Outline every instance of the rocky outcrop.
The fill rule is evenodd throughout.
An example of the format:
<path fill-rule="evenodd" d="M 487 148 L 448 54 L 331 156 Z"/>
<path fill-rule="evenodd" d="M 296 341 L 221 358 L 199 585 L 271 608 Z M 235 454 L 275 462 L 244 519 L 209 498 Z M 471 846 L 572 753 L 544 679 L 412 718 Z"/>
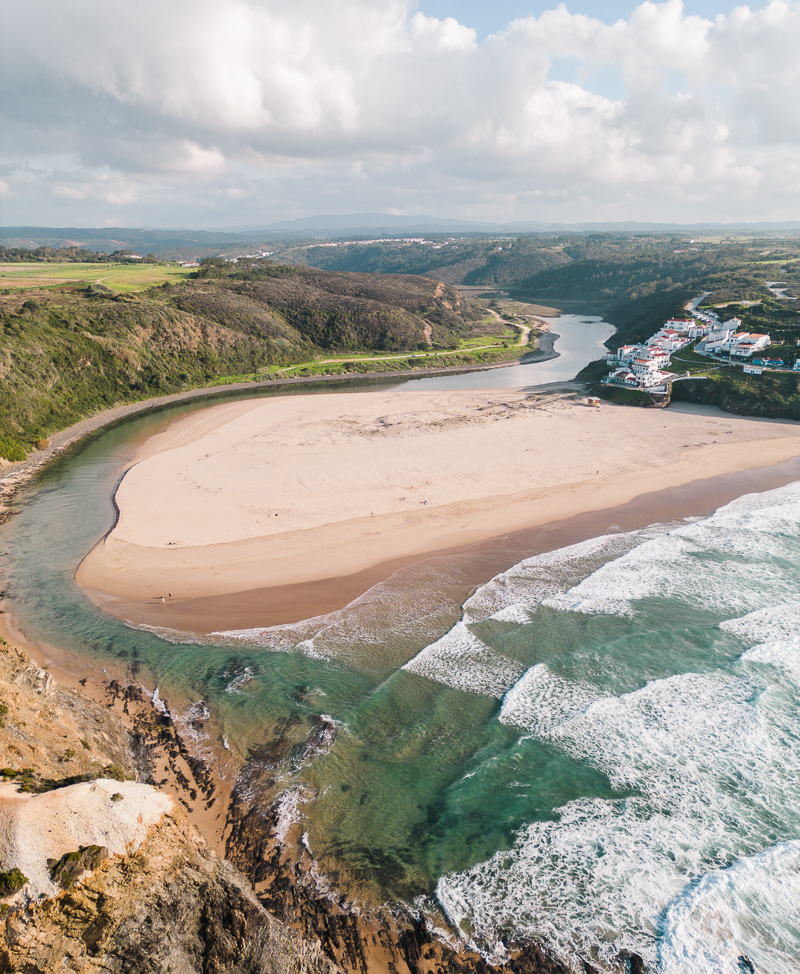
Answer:
<path fill-rule="evenodd" d="M 0 897 L 0 973 L 50 974 L 54 972 L 168 974 L 332 974 L 339 970 L 314 942 L 307 942 L 266 911 L 242 875 L 208 846 L 180 806 L 203 802 L 210 785 L 183 749 L 168 718 L 156 712 L 147 719 L 147 699 L 138 687 L 106 686 L 106 705 L 60 686 L 22 652 L 0 642 L 0 776 L 7 780 L 0 784 L 0 873 L 11 878 Z M 143 782 L 160 769 L 188 775 L 184 798 L 174 798 Z M 115 710 L 121 708 L 133 731 L 127 730 Z"/>
<path fill-rule="evenodd" d="M 299 974 L 334 974 L 338 969 L 322 953 L 318 945 L 301 942 L 261 906 L 241 875 L 211 850 L 176 805 L 153 828 L 135 853 L 107 858 L 96 869 L 58 895 L 17 910 L 7 910 L 0 923 L 0 971 L 29 974 L 54 972 L 164 974 Z"/>
<path fill-rule="evenodd" d="M 263 905 L 305 938 L 320 943 L 325 953 L 346 971 L 355 974 L 371 974 L 375 971 L 388 971 L 394 974 L 575 974 L 542 946 L 536 942 L 507 943 L 508 961 L 492 966 L 476 951 L 445 942 L 425 924 L 400 908 L 371 912 L 356 910 L 345 895 L 321 888 L 315 880 L 315 863 L 293 832 L 295 826 L 286 827 L 281 798 L 266 806 L 258 801 L 241 801 L 237 788 L 229 812 L 226 854 L 250 879 Z M 242 780 L 247 783 L 243 791 L 251 795 L 259 791 L 258 785 L 244 768 Z M 584 964 L 584 974 L 599 974 L 593 966 Z"/>
<path fill-rule="evenodd" d="M 69 888 L 86 872 L 94 871 L 108 856 L 108 849 L 104 846 L 94 844 L 86 846 L 81 846 L 76 850 L 64 854 L 58 859 L 47 858 L 47 865 L 53 881 L 63 888 Z"/>
<path fill-rule="evenodd" d="M 36 665 L 25 653 L 0 640 L 0 708 L 3 731 L 0 735 L 0 774 L 9 779 L 13 772 L 27 780 L 28 787 L 66 783 L 98 777 L 104 774 L 122 778 L 145 780 L 150 772 L 149 762 L 136 737 L 130 734 L 108 709 L 60 686 L 47 671 Z"/>

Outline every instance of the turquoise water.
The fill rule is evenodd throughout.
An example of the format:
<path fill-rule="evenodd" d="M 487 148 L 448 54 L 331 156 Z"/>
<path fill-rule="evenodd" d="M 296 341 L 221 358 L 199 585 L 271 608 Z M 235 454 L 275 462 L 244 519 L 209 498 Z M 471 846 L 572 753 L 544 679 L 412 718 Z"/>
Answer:
<path fill-rule="evenodd" d="M 490 958 L 500 959 L 510 936 L 535 935 L 548 941 L 577 970 L 581 958 L 610 967 L 622 947 L 643 954 L 651 972 L 740 972 L 739 956 L 749 956 L 759 974 L 797 971 L 800 941 L 796 907 L 800 880 L 800 484 L 742 498 L 708 518 L 606 536 L 529 559 L 520 549 L 436 558 L 398 573 L 340 612 L 286 626 L 197 637 L 132 629 L 98 611 L 75 586 L 71 576 L 83 552 L 113 523 L 110 495 L 136 440 L 187 409 L 183 406 L 103 433 L 57 464 L 22 498 L 22 512 L 2 530 L 10 607 L 26 633 L 98 660 L 131 667 L 184 720 L 199 753 L 217 754 L 216 737 L 285 790 L 285 821 L 298 820 L 316 859 L 341 888 L 370 903 L 396 898 L 435 918 L 442 915 Z"/>

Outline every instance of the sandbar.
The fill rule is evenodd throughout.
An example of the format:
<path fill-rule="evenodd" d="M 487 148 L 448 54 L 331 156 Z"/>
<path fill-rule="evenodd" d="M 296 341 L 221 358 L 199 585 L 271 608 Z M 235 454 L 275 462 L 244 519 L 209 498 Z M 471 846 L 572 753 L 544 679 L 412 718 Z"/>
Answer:
<path fill-rule="evenodd" d="M 362 592 L 374 582 L 377 566 L 397 567 L 434 552 L 455 550 L 525 528 L 556 523 L 589 512 L 617 507 L 647 494 L 738 471 L 770 467 L 800 455 L 800 427 L 793 422 L 732 416 L 714 408 L 680 405 L 661 410 L 604 405 L 593 409 L 580 393 L 500 391 L 431 393 L 388 391 L 292 396 L 219 404 L 180 419 L 142 444 L 116 490 L 117 524 L 82 561 L 75 578 L 93 600 L 125 618 L 138 603 L 137 621 L 156 621 L 162 597 L 174 607 L 271 588 L 284 593 L 342 579 L 363 579 Z M 353 595 L 353 585 L 342 588 L 342 604 Z"/>

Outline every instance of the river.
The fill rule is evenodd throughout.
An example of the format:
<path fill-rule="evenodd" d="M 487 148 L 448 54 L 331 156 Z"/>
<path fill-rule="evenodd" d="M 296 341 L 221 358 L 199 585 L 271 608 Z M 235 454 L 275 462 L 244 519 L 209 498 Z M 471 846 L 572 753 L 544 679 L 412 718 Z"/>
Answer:
<path fill-rule="evenodd" d="M 408 379 L 403 387 L 415 391 L 431 391 L 521 388 L 553 382 L 559 382 L 571 379 L 588 363 L 601 357 L 607 352 L 604 342 L 614 334 L 614 326 L 604 321 L 601 317 L 572 314 L 565 314 L 551 320 L 551 330 L 559 336 L 554 347 L 558 357 L 539 363 L 533 362 L 490 371 Z"/>

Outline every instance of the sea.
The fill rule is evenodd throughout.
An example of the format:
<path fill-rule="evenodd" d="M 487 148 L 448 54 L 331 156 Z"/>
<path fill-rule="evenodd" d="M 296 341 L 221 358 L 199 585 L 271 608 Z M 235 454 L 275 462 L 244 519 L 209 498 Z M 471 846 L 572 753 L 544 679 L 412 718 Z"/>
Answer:
<path fill-rule="evenodd" d="M 354 901 L 373 906 L 398 902 L 498 963 L 513 940 L 535 937 L 578 973 L 586 960 L 603 970 L 619 970 L 622 950 L 641 955 L 647 971 L 662 974 L 791 974 L 800 964 L 800 483 L 741 497 L 709 514 L 624 532 L 611 527 L 570 547 L 530 555 L 517 537 L 404 568 L 340 611 L 282 626 L 201 635 L 133 628 L 98 611 L 76 587 L 71 575 L 81 557 L 114 521 L 111 495 L 137 442 L 188 409 L 182 404 L 101 432 L 52 465 L 18 498 L 20 511 L 0 532 L 4 582 L 9 607 L 22 630 L 39 641 L 68 649 L 99 667 L 128 667 L 183 726 L 195 752 L 224 765 L 263 759 L 277 739 L 297 742 L 272 761 L 287 824 L 297 821 L 323 876 L 331 874 Z M 330 731 L 310 749 L 301 745 L 322 717 Z"/>

